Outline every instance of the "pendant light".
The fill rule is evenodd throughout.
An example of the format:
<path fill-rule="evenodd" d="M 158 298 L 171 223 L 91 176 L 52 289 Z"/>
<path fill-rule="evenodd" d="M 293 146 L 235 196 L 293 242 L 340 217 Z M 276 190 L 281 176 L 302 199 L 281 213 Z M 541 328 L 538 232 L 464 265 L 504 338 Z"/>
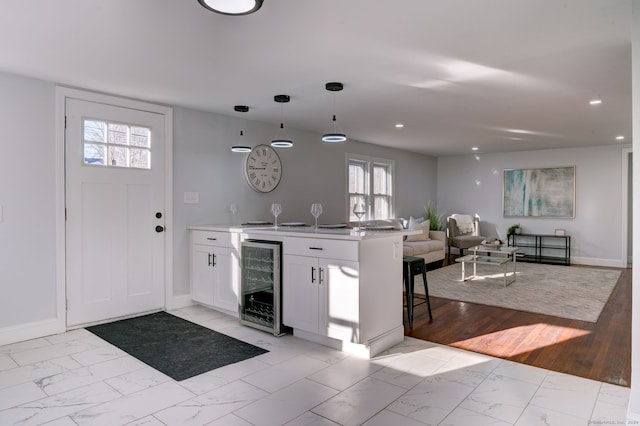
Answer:
<path fill-rule="evenodd" d="M 322 141 L 335 143 L 336 142 L 345 142 L 347 139 L 346 135 L 338 128 L 335 111 L 335 92 L 343 90 L 343 84 L 339 82 L 330 82 L 326 83 L 325 87 L 327 91 L 333 92 L 333 111 L 332 126 L 330 131 L 322 135 Z"/>
<path fill-rule="evenodd" d="M 241 128 L 240 133 L 239 144 L 232 146 L 231 151 L 233 152 L 242 153 L 251 152 L 251 148 L 252 147 L 240 144 L 244 141 L 244 134 Z M 245 113 L 249 111 L 249 107 L 244 105 L 236 105 L 233 110 L 237 112 Z"/>
<path fill-rule="evenodd" d="M 274 101 L 281 104 L 281 121 L 280 126 L 274 138 L 271 142 L 271 146 L 281 148 L 287 148 L 293 146 L 293 142 L 288 136 L 284 128 L 283 119 L 283 108 L 282 104 L 290 102 L 290 96 L 286 95 L 274 95 Z"/>
<path fill-rule="evenodd" d="M 201 5 L 207 9 L 214 12 L 226 15 L 246 15 L 257 11 L 262 6 L 263 0 L 197 0 Z"/>

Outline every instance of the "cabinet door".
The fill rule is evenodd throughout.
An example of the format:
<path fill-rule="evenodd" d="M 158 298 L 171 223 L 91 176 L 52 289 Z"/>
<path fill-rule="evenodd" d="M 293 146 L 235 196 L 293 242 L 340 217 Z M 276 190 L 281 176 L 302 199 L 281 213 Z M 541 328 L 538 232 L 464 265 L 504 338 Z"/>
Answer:
<path fill-rule="evenodd" d="M 234 277 L 234 272 L 237 261 L 232 249 L 223 247 L 211 247 L 214 256 L 213 277 L 212 283 L 213 293 L 213 306 L 229 311 L 238 312 L 238 294 L 236 286 L 234 285 L 237 281 Z"/>
<path fill-rule="evenodd" d="M 289 255 L 283 256 L 283 323 L 288 326 L 299 329 L 315 333 L 319 332 L 318 324 L 319 312 L 319 279 L 318 258 Z"/>
<path fill-rule="evenodd" d="M 332 259 L 319 259 L 319 266 L 321 271 L 320 298 L 320 333 L 334 338 L 359 344 L 359 305 L 359 263 Z"/>
<path fill-rule="evenodd" d="M 211 267 L 212 257 L 212 251 L 213 247 L 195 244 L 191 244 L 190 269 L 190 274 L 191 296 L 193 300 L 202 303 L 209 305 L 213 305 L 214 297 L 213 283 L 214 279 L 214 268 Z"/>

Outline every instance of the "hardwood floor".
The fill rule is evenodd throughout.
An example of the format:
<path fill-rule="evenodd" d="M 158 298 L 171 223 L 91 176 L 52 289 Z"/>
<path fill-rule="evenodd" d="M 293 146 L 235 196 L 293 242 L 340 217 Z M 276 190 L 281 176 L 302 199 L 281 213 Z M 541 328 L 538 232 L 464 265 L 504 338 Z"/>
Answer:
<path fill-rule="evenodd" d="M 494 356 L 525 364 L 623 386 L 630 387 L 631 359 L 631 269 L 621 269 L 622 273 L 597 323 L 593 323 L 439 298 L 430 297 L 434 320 L 430 322 L 425 304 L 415 307 L 413 329 L 409 329 L 405 320 L 405 335 L 417 338 Z"/>

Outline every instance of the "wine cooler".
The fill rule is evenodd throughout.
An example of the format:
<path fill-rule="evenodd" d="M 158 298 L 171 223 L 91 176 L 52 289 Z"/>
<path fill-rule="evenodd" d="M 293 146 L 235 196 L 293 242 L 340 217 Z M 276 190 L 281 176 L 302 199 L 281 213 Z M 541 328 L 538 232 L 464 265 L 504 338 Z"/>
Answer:
<path fill-rule="evenodd" d="M 272 333 L 277 336 L 283 335 L 281 300 L 281 242 L 256 240 L 247 240 L 242 243 L 241 252 L 241 278 L 239 314 L 241 323 L 250 326 Z"/>

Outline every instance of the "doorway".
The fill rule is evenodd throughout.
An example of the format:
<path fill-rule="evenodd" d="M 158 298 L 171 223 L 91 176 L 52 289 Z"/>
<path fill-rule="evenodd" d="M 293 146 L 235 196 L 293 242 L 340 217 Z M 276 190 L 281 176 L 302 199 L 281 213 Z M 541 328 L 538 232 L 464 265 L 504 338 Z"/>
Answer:
<path fill-rule="evenodd" d="M 64 287 L 67 329 L 170 307 L 173 290 L 170 277 L 171 233 L 166 225 L 170 223 L 171 211 L 170 171 L 171 157 L 171 110 L 164 107 L 102 95 L 61 88 L 64 93 L 65 130 L 64 135 L 64 193 L 65 211 L 64 234 Z"/>

